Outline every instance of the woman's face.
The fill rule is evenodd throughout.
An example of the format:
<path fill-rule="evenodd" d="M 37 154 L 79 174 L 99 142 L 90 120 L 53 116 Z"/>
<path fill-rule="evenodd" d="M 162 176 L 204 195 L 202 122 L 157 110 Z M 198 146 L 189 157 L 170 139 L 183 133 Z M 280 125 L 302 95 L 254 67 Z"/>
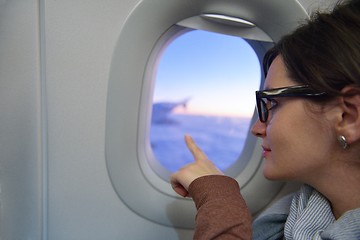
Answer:
<path fill-rule="evenodd" d="M 312 106 L 311 111 L 308 107 L 312 104 L 304 98 L 284 97 L 275 99 L 279 104 L 269 111 L 269 117 L 267 122 L 263 123 L 258 120 L 252 127 L 252 132 L 254 135 L 262 138 L 263 155 L 265 159 L 263 172 L 265 177 L 272 180 L 298 180 L 306 183 L 310 183 L 323 174 L 326 174 L 325 170 L 328 163 L 329 155 L 334 145 L 332 132 L 327 121 L 327 112 L 318 111 L 315 113 L 316 106 Z M 288 77 L 286 71 L 282 58 L 278 56 L 271 65 L 265 81 L 264 89 L 269 89 L 299 85 Z"/>

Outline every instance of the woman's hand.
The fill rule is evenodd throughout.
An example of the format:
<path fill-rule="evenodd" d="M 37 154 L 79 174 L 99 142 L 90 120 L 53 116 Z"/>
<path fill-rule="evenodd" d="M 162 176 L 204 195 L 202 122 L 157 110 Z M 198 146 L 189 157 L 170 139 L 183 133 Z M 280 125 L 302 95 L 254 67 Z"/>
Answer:
<path fill-rule="evenodd" d="M 188 189 L 190 184 L 196 179 L 203 176 L 210 175 L 224 175 L 206 156 L 202 151 L 195 143 L 193 139 L 189 135 L 185 135 L 185 141 L 188 148 L 191 152 L 194 158 L 194 162 L 184 166 L 179 171 L 172 174 L 170 179 L 172 187 L 176 193 L 184 197 L 189 196 Z"/>

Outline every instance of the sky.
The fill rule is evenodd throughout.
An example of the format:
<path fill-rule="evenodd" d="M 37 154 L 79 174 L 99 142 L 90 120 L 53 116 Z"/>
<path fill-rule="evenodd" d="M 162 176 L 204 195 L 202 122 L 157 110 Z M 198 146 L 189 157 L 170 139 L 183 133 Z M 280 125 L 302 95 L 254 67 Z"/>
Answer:
<path fill-rule="evenodd" d="M 192 114 L 235 116 L 248 117 L 253 115 L 255 104 L 255 91 L 259 89 L 260 84 L 261 68 L 256 54 L 252 48 L 246 41 L 239 37 L 232 36 L 198 30 L 194 30 L 186 33 L 175 39 L 164 51 L 158 66 L 153 101 L 156 102 L 163 101 L 176 102 L 190 97 L 185 113 Z"/>

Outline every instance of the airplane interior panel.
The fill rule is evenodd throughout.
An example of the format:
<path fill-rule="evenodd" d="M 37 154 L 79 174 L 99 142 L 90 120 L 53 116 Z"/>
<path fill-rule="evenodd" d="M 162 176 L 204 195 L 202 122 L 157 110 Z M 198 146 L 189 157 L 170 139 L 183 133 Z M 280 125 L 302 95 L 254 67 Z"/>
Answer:
<path fill-rule="evenodd" d="M 0 52 L 1 114 L 0 203 L 0 239 L 86 240 L 93 239 L 192 239 L 196 209 L 191 199 L 179 197 L 172 189 L 169 180 L 172 171 L 160 164 L 153 151 L 150 135 L 154 102 L 155 80 L 160 59 L 167 47 L 180 36 L 190 31 L 199 30 L 241 38 L 252 48 L 260 62 L 267 49 L 282 36 L 296 28 L 310 13 L 319 9 L 330 9 L 336 0 L 275 0 L 271 1 L 253 0 L 154 0 L 62 1 L 25 1 L 0 1 Z M 238 181 L 241 187 L 241 192 L 254 216 L 259 214 L 276 199 L 298 188 L 296 183 L 272 182 L 265 179 L 262 174 L 262 154 L 261 143 L 247 130 L 242 152 L 224 172 Z M 251 125 L 258 118 L 254 111 L 248 118 Z M 265 78 L 261 73 L 258 80 L 261 86 Z M 189 105 L 197 99 L 190 98 Z"/>

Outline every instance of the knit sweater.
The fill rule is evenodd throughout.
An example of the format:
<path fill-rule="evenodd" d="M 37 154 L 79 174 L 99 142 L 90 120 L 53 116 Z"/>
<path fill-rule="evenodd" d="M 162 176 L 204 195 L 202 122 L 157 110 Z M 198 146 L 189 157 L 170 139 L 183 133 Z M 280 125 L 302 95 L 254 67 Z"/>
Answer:
<path fill-rule="evenodd" d="M 252 232 L 251 227 L 252 218 L 244 200 L 241 195 L 239 186 L 237 182 L 229 177 L 218 175 L 207 176 L 201 177 L 193 181 L 189 187 L 189 192 L 193 199 L 198 210 L 195 221 L 196 221 L 196 225 L 194 237 L 195 240 L 211 240 L 216 239 L 218 240 L 251 239 Z"/>

